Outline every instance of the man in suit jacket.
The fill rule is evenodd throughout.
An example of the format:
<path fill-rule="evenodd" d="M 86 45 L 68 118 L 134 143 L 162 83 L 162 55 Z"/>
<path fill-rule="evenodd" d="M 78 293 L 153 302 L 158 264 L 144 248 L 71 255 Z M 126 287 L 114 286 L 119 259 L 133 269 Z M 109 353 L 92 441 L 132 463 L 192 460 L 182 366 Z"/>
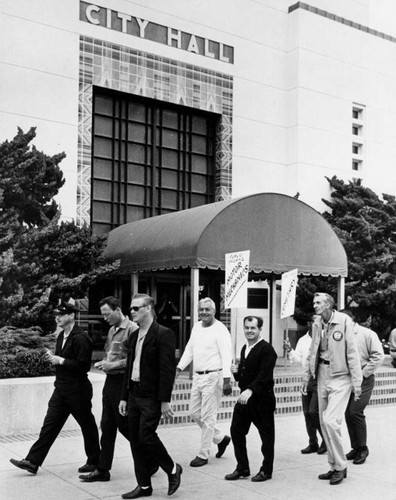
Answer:
<path fill-rule="evenodd" d="M 181 466 L 173 461 L 156 432 L 161 416 L 169 417 L 173 415 L 170 403 L 175 375 L 175 335 L 171 330 L 160 325 L 154 319 L 155 314 L 153 298 L 145 294 L 137 294 L 133 296 L 130 309 L 133 321 L 139 325 L 139 329 L 131 335 L 129 342 L 127 364 L 119 409 L 121 415 L 128 415 L 130 442 L 134 462 L 136 479 L 138 484 L 136 488 L 130 492 L 123 494 L 121 498 L 130 499 L 151 496 L 153 490 L 151 484 L 151 472 L 154 464 L 158 464 L 168 476 L 169 484 L 168 495 L 172 495 L 179 487 L 182 470 Z"/>
<path fill-rule="evenodd" d="M 261 338 L 261 332 L 263 324 L 263 318 L 255 316 L 246 316 L 244 320 L 244 332 L 248 343 L 241 349 L 241 357 L 239 366 L 232 365 L 231 370 L 240 388 L 241 392 L 234 409 L 231 427 L 231 434 L 237 465 L 235 471 L 225 476 L 225 480 L 236 480 L 250 475 L 250 471 L 246 445 L 246 436 L 252 423 L 257 427 L 262 443 L 263 462 L 259 471 L 251 480 L 255 482 L 261 482 L 271 479 L 273 470 L 274 452 L 274 439 L 275 435 L 274 426 L 275 397 L 273 388 L 274 384 L 273 373 L 277 357 L 276 353 L 272 346 Z"/>
<path fill-rule="evenodd" d="M 92 343 L 90 339 L 75 323 L 75 315 L 77 308 L 70 302 L 62 302 L 54 311 L 58 325 L 61 329 L 56 342 L 55 354 L 48 352 L 47 358 L 56 368 L 55 389 L 48 403 L 48 408 L 38 440 L 34 443 L 25 459 L 21 460 L 10 459 L 14 465 L 35 475 L 44 460 L 70 414 L 74 417 L 80 426 L 83 435 L 85 451 L 87 456 L 87 463 L 79 469 L 79 473 L 94 470 L 98 462 L 100 452 L 98 430 L 92 411 L 92 386 L 87 376 L 91 365 Z"/>

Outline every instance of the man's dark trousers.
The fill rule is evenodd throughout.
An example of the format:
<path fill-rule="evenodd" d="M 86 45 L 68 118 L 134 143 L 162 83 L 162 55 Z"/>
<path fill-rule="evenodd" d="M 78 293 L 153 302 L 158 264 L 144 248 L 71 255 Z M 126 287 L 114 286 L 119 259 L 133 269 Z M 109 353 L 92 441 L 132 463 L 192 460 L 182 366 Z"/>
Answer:
<path fill-rule="evenodd" d="M 102 398 L 102 408 L 101 429 L 102 433 L 100 442 L 101 446 L 101 451 L 97 469 L 101 471 L 109 471 L 112 466 L 117 430 L 129 441 L 128 421 L 127 417 L 121 416 L 118 410 L 124 374 L 121 374 L 107 375 L 103 389 Z"/>
<path fill-rule="evenodd" d="M 91 410 L 92 386 L 88 379 L 84 381 L 77 381 L 64 386 L 66 388 L 56 387 L 49 401 L 47 413 L 38 439 L 34 444 L 26 457 L 26 459 L 37 465 L 41 466 L 45 459 L 52 445 L 62 429 L 69 415 L 72 415 L 76 420 L 81 428 L 84 441 L 85 452 L 87 456 L 87 463 L 95 465 L 98 463 L 100 450 L 99 445 L 99 438 L 98 431 L 94 417 Z"/>
<path fill-rule="evenodd" d="M 365 448 L 367 445 L 367 434 L 366 419 L 364 414 L 364 410 L 369 402 L 375 381 L 375 376 L 373 374 L 367 378 L 363 377 L 361 397 L 355 402 L 353 392 L 351 395 L 345 414 L 346 421 L 352 449 L 357 450 L 361 448 Z"/>
<path fill-rule="evenodd" d="M 261 470 L 266 474 L 272 475 L 273 470 L 275 430 L 274 425 L 275 398 L 269 397 L 264 399 L 261 395 L 258 399 L 254 394 L 249 399 L 246 405 L 238 403 L 235 405 L 231 425 L 231 434 L 235 455 L 237 462 L 237 469 L 239 472 L 250 471 L 246 445 L 246 438 L 252 422 L 257 427 L 262 443 L 261 450 L 264 458 L 262 463 Z"/>
<path fill-rule="evenodd" d="M 130 444 L 135 466 L 135 473 L 137 481 L 140 486 L 151 486 L 151 473 L 153 466 L 157 464 L 169 475 L 172 471 L 174 463 L 156 432 L 161 418 L 161 402 L 152 397 L 139 397 L 139 383 L 133 382 L 130 387 L 128 401 L 128 415 Z"/>
<path fill-rule="evenodd" d="M 318 401 L 317 384 L 317 380 L 312 377 L 310 378 L 307 389 L 307 394 L 302 396 L 302 405 L 305 421 L 307 433 L 309 437 L 309 445 L 318 445 L 317 430 L 323 438 L 320 426 L 319 412 Z"/>

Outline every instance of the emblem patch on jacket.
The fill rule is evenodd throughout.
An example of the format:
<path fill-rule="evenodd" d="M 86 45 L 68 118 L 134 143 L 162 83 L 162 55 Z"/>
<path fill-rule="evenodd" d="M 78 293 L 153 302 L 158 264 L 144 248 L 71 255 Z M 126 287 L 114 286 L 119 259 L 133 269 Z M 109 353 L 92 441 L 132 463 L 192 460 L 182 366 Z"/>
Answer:
<path fill-rule="evenodd" d="M 332 336 L 335 341 L 341 341 L 343 337 L 343 333 L 339 331 L 335 331 Z"/>

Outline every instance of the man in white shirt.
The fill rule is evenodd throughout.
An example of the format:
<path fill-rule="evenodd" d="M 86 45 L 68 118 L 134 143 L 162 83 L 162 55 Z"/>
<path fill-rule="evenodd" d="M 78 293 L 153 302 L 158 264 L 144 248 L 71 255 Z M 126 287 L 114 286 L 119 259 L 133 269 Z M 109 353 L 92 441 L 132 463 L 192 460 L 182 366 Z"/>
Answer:
<path fill-rule="evenodd" d="M 307 393 L 302 395 L 302 405 L 309 442 L 308 446 L 300 451 L 303 455 L 313 453 L 324 454 L 327 449 L 325 444 L 320 426 L 318 401 L 317 382 L 316 378 L 311 377 L 307 387 Z M 291 346 L 289 341 L 285 339 L 285 348 L 292 364 L 301 364 L 305 372 L 307 365 L 307 360 L 311 343 L 311 329 L 312 325 L 315 320 L 315 314 L 308 323 L 309 328 L 306 334 L 298 340 L 295 351 Z M 318 445 L 317 431 L 322 438 L 322 442 L 320 446 Z"/>
<path fill-rule="evenodd" d="M 224 453 L 226 448 L 230 442 L 230 437 L 221 432 L 216 426 L 217 416 L 222 394 L 227 395 L 232 393 L 231 380 L 231 370 L 232 354 L 230 334 L 224 324 L 215 319 L 216 306 L 212 299 L 206 298 L 199 301 L 199 314 L 200 320 L 194 325 L 188 342 L 182 357 L 176 369 L 176 378 L 192 361 L 194 365 L 194 372 L 190 404 L 190 417 L 201 427 L 201 445 L 197 456 L 191 461 L 190 466 L 197 467 L 207 465 L 212 441 L 219 447 L 215 457 L 220 458 Z"/>
<path fill-rule="evenodd" d="M 355 337 L 360 357 L 363 378 L 362 385 L 362 390 L 360 398 L 356 401 L 351 395 L 345 414 L 346 421 L 352 449 L 346 456 L 347 460 L 353 460 L 353 464 L 359 465 L 364 463 L 369 453 L 367 445 L 367 429 L 364 411 L 369 402 L 375 382 L 375 377 L 374 372 L 382 363 L 384 358 L 384 354 L 381 342 L 375 332 L 356 323 L 354 313 L 350 310 L 345 309 L 341 311 L 352 319 Z"/>

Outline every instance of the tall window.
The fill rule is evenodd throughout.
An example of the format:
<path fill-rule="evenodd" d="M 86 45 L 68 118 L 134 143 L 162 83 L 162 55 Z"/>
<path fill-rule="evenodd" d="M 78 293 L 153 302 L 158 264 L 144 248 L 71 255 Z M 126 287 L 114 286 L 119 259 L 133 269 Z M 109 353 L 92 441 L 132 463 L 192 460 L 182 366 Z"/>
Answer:
<path fill-rule="evenodd" d="M 95 89 L 94 93 L 92 182 L 91 223 L 95 233 L 105 233 L 119 225 L 144 218 L 176 211 L 209 203 L 214 201 L 214 161 L 215 129 L 218 118 L 216 114 L 200 112 L 190 108 L 165 104 L 155 100 Z"/>
<path fill-rule="evenodd" d="M 352 106 L 352 168 L 354 175 L 361 175 L 363 170 L 364 150 L 364 120 L 365 108 L 363 105 L 354 103 Z M 360 177 L 354 177 L 355 180 Z M 356 174 L 357 171 L 360 174 Z"/>

